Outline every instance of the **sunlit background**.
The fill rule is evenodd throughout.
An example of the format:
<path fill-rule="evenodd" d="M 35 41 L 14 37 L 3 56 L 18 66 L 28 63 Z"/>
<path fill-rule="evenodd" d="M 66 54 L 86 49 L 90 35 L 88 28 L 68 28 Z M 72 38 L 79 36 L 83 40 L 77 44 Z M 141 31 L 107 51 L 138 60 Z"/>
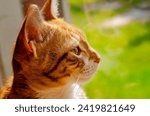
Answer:
<path fill-rule="evenodd" d="M 84 88 L 89 98 L 150 98 L 150 0 L 58 0 L 61 1 L 61 10 L 64 10 L 63 15 L 65 15 L 65 19 L 69 22 L 83 30 L 86 34 L 89 42 L 93 48 L 97 50 L 101 56 L 101 61 L 100 66 L 92 80 L 84 85 Z M 4 78 L 12 74 L 11 68 L 12 46 L 16 39 L 22 23 L 23 18 L 30 3 L 37 3 L 39 7 L 47 0 L 0 0 L 0 86 L 2 86 Z"/>
<path fill-rule="evenodd" d="M 79 0 L 70 0 L 71 13 L 72 17 L 72 23 L 77 26 L 84 30 L 91 45 L 94 48 L 99 52 L 102 58 L 100 66 L 95 76 L 89 83 L 85 85 L 85 89 L 89 98 L 150 98 L 150 1 L 148 0 Z"/>

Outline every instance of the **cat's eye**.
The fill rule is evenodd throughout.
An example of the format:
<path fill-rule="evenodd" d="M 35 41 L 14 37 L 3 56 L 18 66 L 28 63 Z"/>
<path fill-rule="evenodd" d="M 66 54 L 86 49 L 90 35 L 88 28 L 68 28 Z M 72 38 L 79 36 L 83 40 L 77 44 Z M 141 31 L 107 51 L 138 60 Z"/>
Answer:
<path fill-rule="evenodd" d="M 72 50 L 70 51 L 77 55 L 81 55 L 80 54 L 81 51 L 79 47 L 77 47 Z"/>

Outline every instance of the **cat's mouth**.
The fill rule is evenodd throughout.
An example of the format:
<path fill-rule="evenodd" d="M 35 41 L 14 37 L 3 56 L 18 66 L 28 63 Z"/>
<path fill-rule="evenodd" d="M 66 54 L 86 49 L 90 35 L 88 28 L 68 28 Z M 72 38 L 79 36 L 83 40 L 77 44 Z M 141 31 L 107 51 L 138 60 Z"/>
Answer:
<path fill-rule="evenodd" d="M 87 82 L 92 79 L 93 76 L 98 68 L 99 65 L 96 63 L 92 64 L 94 65 L 89 65 L 84 68 L 83 69 L 79 75 L 77 77 L 77 81 L 78 83 L 82 83 Z"/>

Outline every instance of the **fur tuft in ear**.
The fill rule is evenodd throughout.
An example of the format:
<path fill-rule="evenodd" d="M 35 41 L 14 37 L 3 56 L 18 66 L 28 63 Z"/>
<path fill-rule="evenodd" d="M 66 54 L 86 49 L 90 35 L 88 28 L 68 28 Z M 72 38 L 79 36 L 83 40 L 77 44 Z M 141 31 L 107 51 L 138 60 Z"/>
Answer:
<path fill-rule="evenodd" d="M 45 19 L 46 20 L 50 20 L 55 19 L 58 15 L 58 1 L 56 0 L 47 0 L 42 9 L 41 10 L 42 13 Z"/>

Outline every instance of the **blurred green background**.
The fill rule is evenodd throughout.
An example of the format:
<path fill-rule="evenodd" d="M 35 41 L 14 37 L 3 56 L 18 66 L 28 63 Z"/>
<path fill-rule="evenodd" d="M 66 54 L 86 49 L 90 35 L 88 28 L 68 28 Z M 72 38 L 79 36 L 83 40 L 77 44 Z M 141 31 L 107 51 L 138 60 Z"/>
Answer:
<path fill-rule="evenodd" d="M 93 48 L 97 50 L 100 54 L 102 58 L 100 66 L 95 76 L 90 82 L 85 85 L 85 90 L 89 98 L 150 98 L 150 4 L 149 0 L 69 0 L 71 9 L 72 21 L 73 24 L 80 28 L 86 33 L 88 40 Z"/>

